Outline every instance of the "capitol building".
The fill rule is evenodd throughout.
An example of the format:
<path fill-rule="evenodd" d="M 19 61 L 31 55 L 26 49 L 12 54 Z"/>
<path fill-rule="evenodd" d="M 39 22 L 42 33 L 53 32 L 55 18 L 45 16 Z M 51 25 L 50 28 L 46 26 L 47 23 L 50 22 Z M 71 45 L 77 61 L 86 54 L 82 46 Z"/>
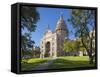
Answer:
<path fill-rule="evenodd" d="M 64 55 L 63 46 L 63 45 L 65 38 L 67 38 L 68 33 L 67 28 L 67 26 L 64 20 L 63 15 L 61 15 L 57 22 L 55 31 L 51 31 L 50 27 L 48 26 L 47 30 L 45 31 L 43 37 L 40 42 L 40 58 L 49 57 L 54 57 L 63 56 Z"/>

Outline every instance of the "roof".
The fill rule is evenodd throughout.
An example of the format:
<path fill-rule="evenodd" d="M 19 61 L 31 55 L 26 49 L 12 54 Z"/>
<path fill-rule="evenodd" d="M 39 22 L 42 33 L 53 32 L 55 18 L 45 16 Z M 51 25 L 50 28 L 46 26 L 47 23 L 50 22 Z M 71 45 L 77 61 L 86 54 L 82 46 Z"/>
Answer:
<path fill-rule="evenodd" d="M 60 18 L 57 23 L 56 30 L 61 29 L 62 30 L 66 30 L 66 26 L 65 22 L 63 18 L 63 15 L 61 15 Z"/>

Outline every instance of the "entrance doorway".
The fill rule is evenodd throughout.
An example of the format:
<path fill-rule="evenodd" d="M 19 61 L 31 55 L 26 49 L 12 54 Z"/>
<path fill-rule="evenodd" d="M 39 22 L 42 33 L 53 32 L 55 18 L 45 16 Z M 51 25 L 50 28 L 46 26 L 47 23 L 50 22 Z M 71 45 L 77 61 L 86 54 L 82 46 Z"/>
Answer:
<path fill-rule="evenodd" d="M 51 56 L 50 55 L 50 42 L 47 42 L 45 46 L 46 49 L 44 50 L 46 51 L 44 56 L 47 57 Z"/>

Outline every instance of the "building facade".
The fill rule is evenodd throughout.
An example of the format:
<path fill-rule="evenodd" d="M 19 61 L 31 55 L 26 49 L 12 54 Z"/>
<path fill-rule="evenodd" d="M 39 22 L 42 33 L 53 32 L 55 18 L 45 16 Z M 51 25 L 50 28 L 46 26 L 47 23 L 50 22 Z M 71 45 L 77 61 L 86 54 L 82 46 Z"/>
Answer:
<path fill-rule="evenodd" d="M 67 29 L 67 26 L 62 15 L 61 15 L 58 21 L 57 22 L 55 31 L 52 32 L 49 27 L 49 25 L 46 31 L 43 36 L 43 37 L 40 42 L 40 50 L 41 54 L 40 52 L 40 58 L 49 57 L 55 57 L 64 55 L 63 46 L 63 44 L 66 37 L 67 39 L 67 33 L 68 35 L 67 31 L 68 33 Z"/>

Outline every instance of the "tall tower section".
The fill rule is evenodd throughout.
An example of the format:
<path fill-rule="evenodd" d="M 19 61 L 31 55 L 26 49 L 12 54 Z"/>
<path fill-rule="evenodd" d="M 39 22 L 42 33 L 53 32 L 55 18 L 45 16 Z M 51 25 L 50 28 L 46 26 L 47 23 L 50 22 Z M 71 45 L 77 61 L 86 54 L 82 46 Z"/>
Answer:
<path fill-rule="evenodd" d="M 64 20 L 63 15 L 61 15 L 60 18 L 57 23 L 56 27 L 57 41 L 57 56 L 61 56 L 64 55 L 63 47 L 64 41 L 68 34 L 67 27 L 67 26 Z"/>

